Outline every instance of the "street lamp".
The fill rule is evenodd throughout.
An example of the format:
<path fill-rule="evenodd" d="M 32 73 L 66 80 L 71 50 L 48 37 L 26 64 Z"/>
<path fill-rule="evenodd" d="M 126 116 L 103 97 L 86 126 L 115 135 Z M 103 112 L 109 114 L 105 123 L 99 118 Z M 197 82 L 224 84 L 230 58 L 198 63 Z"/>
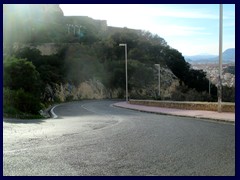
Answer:
<path fill-rule="evenodd" d="M 124 46 L 125 48 L 125 66 L 126 80 L 126 102 L 128 102 L 128 85 L 127 70 L 127 44 L 126 43 L 122 43 L 118 45 L 120 46 Z"/>
<path fill-rule="evenodd" d="M 224 5 L 220 4 L 219 17 L 219 76 L 218 80 L 219 78 L 218 85 L 218 112 L 221 112 L 222 110 L 221 104 L 222 100 L 222 41 L 223 25 L 223 6 Z"/>
<path fill-rule="evenodd" d="M 160 64 L 155 64 L 155 66 L 158 66 L 158 79 L 159 89 L 158 87 L 159 93 L 158 94 L 160 98 Z"/>

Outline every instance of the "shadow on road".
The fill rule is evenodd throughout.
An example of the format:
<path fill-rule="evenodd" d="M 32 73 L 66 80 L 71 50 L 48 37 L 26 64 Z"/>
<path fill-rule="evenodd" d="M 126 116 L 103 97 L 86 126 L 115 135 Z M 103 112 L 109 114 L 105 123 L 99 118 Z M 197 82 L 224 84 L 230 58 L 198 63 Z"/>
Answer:
<path fill-rule="evenodd" d="M 4 117 L 3 122 L 8 123 L 23 124 L 39 124 L 44 122 L 49 119 L 15 119 L 5 118 Z"/>

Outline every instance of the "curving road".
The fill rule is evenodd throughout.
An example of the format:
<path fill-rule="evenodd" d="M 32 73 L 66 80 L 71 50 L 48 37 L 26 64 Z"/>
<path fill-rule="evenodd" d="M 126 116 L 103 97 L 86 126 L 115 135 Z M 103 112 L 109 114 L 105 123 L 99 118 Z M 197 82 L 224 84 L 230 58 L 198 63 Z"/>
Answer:
<path fill-rule="evenodd" d="M 138 175 L 184 176 L 205 175 L 235 175 L 235 125 L 223 123 L 206 121 L 189 118 L 144 113 L 125 109 L 117 108 L 111 105 L 117 101 L 101 100 L 103 101 L 85 101 L 62 104 L 52 110 L 59 117 L 55 119 L 39 120 L 5 120 L 3 124 L 3 174 L 6 175 Z"/>

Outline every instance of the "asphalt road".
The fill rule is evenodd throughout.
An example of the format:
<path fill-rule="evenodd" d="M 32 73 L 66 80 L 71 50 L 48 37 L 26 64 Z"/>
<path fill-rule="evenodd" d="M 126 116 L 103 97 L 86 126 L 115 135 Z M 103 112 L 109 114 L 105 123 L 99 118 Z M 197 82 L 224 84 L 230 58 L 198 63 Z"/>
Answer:
<path fill-rule="evenodd" d="M 55 119 L 39 120 L 18 120 L 14 121 L 4 120 L 3 125 L 3 175 L 101 175 L 135 175 L 139 176 L 146 175 L 174 176 L 215 175 L 235 175 L 235 125 L 217 122 L 211 122 L 189 118 L 151 114 L 113 107 L 112 104 L 116 101 L 109 101 L 86 101 L 63 104 L 54 108 L 54 111 L 59 117 Z"/>

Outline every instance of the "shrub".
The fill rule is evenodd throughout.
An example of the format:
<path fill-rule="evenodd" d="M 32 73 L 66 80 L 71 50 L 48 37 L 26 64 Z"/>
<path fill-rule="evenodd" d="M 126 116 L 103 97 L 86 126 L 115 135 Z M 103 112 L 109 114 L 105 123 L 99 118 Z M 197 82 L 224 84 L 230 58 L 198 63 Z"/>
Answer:
<path fill-rule="evenodd" d="M 37 97 L 40 93 L 39 89 L 40 79 L 39 74 L 35 67 L 32 63 L 27 61 L 24 59 L 18 59 L 13 57 L 9 57 L 5 59 L 4 60 L 3 64 L 4 72 L 4 87 L 8 87 L 12 90 L 17 90 L 22 88 L 25 92 L 28 92 L 33 94 Z"/>
<path fill-rule="evenodd" d="M 172 95 L 172 100 L 181 101 L 211 101 L 212 99 L 211 97 L 206 91 L 202 92 L 198 92 L 198 91 L 194 89 L 190 89 L 186 86 L 181 86 L 176 89 L 176 90 Z"/>
<path fill-rule="evenodd" d="M 17 113 L 21 112 L 34 114 L 38 114 L 38 112 L 41 108 L 41 104 L 39 98 L 29 93 L 24 91 L 23 89 L 15 90 L 11 90 L 8 88 L 4 88 L 3 97 L 4 112 L 7 113 Z"/>

